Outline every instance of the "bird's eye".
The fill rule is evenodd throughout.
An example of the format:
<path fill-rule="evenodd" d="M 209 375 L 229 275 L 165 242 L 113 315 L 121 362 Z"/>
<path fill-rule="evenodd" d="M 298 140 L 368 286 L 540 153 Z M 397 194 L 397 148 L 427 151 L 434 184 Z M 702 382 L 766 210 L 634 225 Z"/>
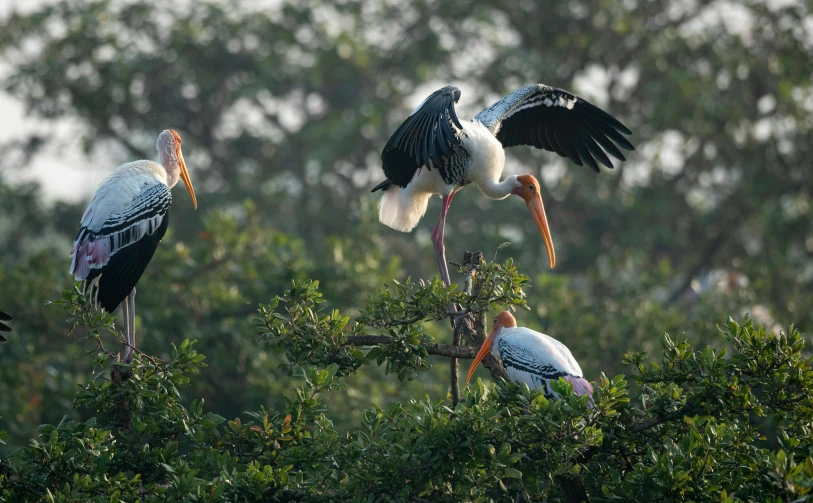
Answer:
<path fill-rule="evenodd" d="M 534 190 L 535 187 L 533 185 L 529 185 L 528 187 L 530 190 Z"/>

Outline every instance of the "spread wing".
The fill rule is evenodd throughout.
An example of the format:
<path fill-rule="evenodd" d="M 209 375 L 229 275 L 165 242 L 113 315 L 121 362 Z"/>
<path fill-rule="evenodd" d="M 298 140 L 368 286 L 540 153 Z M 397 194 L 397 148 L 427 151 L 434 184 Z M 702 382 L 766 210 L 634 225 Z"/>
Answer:
<path fill-rule="evenodd" d="M 433 93 L 421 103 L 401 125 L 389 139 L 382 152 L 383 169 L 387 179 L 396 185 L 403 188 L 409 184 L 418 168 L 425 166 L 429 169 L 436 167 L 442 170 L 445 158 L 451 157 L 454 150 L 460 143 L 460 134 L 462 127 L 456 115 L 454 106 L 460 97 L 460 90 L 453 86 L 447 86 Z"/>
<path fill-rule="evenodd" d="M 553 152 L 572 161 L 580 166 L 586 164 L 599 173 L 598 161 L 612 170 L 613 166 L 607 154 L 621 161 L 626 160 L 618 147 L 631 151 L 635 148 L 624 136 L 633 134 L 628 128 L 602 109 L 566 91 L 539 84 L 525 87 L 507 96 L 474 117 L 490 130 L 505 148 L 521 145 L 527 145 Z"/>

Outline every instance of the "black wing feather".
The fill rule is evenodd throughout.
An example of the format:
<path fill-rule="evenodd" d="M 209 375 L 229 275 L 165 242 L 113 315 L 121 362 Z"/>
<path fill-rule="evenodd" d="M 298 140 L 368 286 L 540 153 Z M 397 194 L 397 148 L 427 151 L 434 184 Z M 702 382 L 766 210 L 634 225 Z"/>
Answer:
<path fill-rule="evenodd" d="M 569 143 L 570 151 L 568 157 L 574 163 L 579 166 L 583 166 L 584 164 L 574 145 Z M 564 127 L 564 134 L 568 136 L 573 135 L 573 126 L 567 123 Z"/>
<path fill-rule="evenodd" d="M 603 151 L 593 139 L 585 132 L 583 128 L 576 126 L 582 143 L 586 146 L 595 159 L 611 169 L 613 169 L 612 163 Z"/>
<path fill-rule="evenodd" d="M 582 129 L 603 147 L 605 151 L 620 161 L 624 161 L 626 160 L 623 154 L 618 149 L 613 142 L 609 140 L 605 134 L 600 132 L 588 123 L 586 122 L 581 125 Z"/>
<path fill-rule="evenodd" d="M 558 155 L 564 155 L 556 140 L 553 133 L 553 125 L 550 123 L 545 123 L 544 125 L 545 133 L 546 137 L 554 152 Z"/>
<path fill-rule="evenodd" d="M 602 125 L 601 121 L 597 121 L 592 124 L 599 129 L 610 139 L 616 143 L 623 148 L 629 151 L 634 151 L 635 147 L 621 134 L 614 128 L 605 126 Z"/>
<path fill-rule="evenodd" d="M 597 173 L 601 172 L 595 160 L 590 154 L 586 146 L 582 142 L 577 133 L 571 134 L 571 143 L 574 147 L 578 153 L 583 162 L 593 169 Z"/>
<path fill-rule="evenodd" d="M 457 117 L 454 106 L 460 97 L 460 90 L 453 86 L 447 86 L 431 94 L 401 125 L 389 139 L 382 152 L 382 161 L 384 173 L 388 180 L 399 187 L 406 187 L 420 167 L 443 169 L 444 159 L 452 155 L 454 148 L 460 144 L 459 132 L 463 128 Z"/>
<path fill-rule="evenodd" d="M 632 135 L 632 132 L 624 125 L 614 117 L 602 109 L 589 102 L 580 99 L 580 103 L 584 105 L 587 113 L 603 121 L 613 128 L 627 135 Z"/>
<path fill-rule="evenodd" d="M 527 127 L 531 130 L 530 139 L 536 138 L 536 142 L 534 146 L 552 152 L 554 151 L 553 147 L 548 142 L 545 131 L 545 128 L 543 124 L 537 124 L 529 120 L 527 123 Z"/>
<path fill-rule="evenodd" d="M 0 321 L 12 321 L 13 319 L 12 317 L 4 312 L 0 311 Z M 12 330 L 10 327 L 0 322 L 0 332 L 11 332 Z M 0 342 L 7 342 L 7 339 L 0 334 Z"/>
<path fill-rule="evenodd" d="M 567 134 L 567 130 L 563 127 L 554 128 L 554 135 L 560 148 L 563 150 L 564 156 L 570 159 L 574 158 L 573 153 L 573 149 L 571 145 L 566 140 Z"/>
<path fill-rule="evenodd" d="M 109 262 L 103 268 L 92 270 L 86 281 L 86 289 L 96 277 L 100 276 L 96 297 L 99 304 L 105 311 L 112 312 L 121 304 L 130 292 L 135 287 L 155 252 L 168 227 L 169 217 L 168 210 L 158 228 L 153 234 L 145 235 L 142 239 L 122 249 L 110 258 Z"/>
<path fill-rule="evenodd" d="M 636 148 L 623 136 L 632 134 L 628 128 L 604 110 L 566 91 L 539 84 L 520 89 L 479 113 L 475 118 L 492 131 L 505 148 L 521 145 L 526 145 L 551 151 L 580 165 L 585 164 L 597 171 L 599 162 L 610 168 L 614 167 L 607 154 L 621 160 L 626 160 L 617 147 L 632 151 Z"/>

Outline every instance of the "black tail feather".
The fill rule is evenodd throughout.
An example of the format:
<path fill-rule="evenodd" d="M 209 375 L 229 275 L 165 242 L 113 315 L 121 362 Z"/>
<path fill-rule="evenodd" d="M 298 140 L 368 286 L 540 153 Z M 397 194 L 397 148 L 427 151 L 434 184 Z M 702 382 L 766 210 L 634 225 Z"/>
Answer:
<path fill-rule="evenodd" d="M 379 184 L 374 188 L 373 188 L 371 192 L 375 192 L 379 190 L 387 191 L 389 188 L 393 183 L 393 182 L 389 180 L 385 180 Z"/>

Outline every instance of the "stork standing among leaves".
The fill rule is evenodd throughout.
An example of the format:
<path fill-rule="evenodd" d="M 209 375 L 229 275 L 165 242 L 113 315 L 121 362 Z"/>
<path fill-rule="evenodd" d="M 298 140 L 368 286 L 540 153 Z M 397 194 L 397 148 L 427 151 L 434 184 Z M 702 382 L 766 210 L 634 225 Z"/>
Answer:
<path fill-rule="evenodd" d="M 500 181 L 505 164 L 505 148 L 520 145 L 527 145 L 547 150 L 568 158 L 578 165 L 586 164 L 599 173 L 598 161 L 609 168 L 613 166 L 605 151 L 617 159 L 626 160 L 616 145 L 628 150 L 634 150 L 633 145 L 623 136 L 632 134 L 625 126 L 606 112 L 586 101 L 563 90 L 539 84 L 524 87 L 477 114 L 472 121 L 459 122 L 454 107 L 462 93 L 455 86 L 447 86 L 433 93 L 418 106 L 389 139 L 382 153 L 383 170 L 387 179 L 372 190 L 384 190 L 379 206 L 379 220 L 389 227 L 405 232 L 412 230 L 425 213 L 429 199 L 434 193 L 442 197 L 441 211 L 432 238 L 442 278 L 446 285 L 450 284 L 443 239 L 446 215 L 455 193 L 466 184 L 475 183 L 486 196 L 493 199 L 504 199 L 513 194 L 524 199 L 544 239 L 551 269 L 555 266 L 555 254 L 537 179 L 530 175 L 512 175 Z"/>
<path fill-rule="evenodd" d="M 135 287 L 167 229 L 169 212 L 172 201 L 170 189 L 181 179 L 188 189 L 195 209 L 197 206 L 196 197 L 181 150 L 181 138 L 175 130 L 165 130 L 159 135 L 156 144 L 160 163 L 147 160 L 141 160 L 121 165 L 101 183 L 81 220 L 81 227 L 73 245 L 70 271 L 78 281 L 82 281 L 85 292 L 90 292 L 91 299 L 106 311 L 111 312 L 121 303 L 127 342 L 124 361 L 131 362 L 135 345 Z"/>
<path fill-rule="evenodd" d="M 14 320 L 12 317 L 4 312 L 0 311 L 0 322 L 6 322 Z M 0 332 L 10 332 L 13 330 L 9 326 L 3 323 L 0 323 Z M 7 342 L 7 339 L 0 334 L 0 342 Z"/>
<path fill-rule="evenodd" d="M 561 377 L 572 383 L 576 395 L 588 394 L 592 397 L 593 389 L 591 385 L 583 376 L 583 372 L 567 347 L 557 340 L 544 334 L 522 327 L 517 327 L 516 320 L 510 312 L 504 311 L 496 316 L 491 330 L 474 360 L 467 375 L 468 384 L 478 364 L 490 352 L 497 358 L 501 360 L 511 380 L 516 383 L 525 383 L 532 389 L 542 389 L 546 398 L 558 398 L 558 394 L 551 387 L 551 381 L 557 380 Z"/>

